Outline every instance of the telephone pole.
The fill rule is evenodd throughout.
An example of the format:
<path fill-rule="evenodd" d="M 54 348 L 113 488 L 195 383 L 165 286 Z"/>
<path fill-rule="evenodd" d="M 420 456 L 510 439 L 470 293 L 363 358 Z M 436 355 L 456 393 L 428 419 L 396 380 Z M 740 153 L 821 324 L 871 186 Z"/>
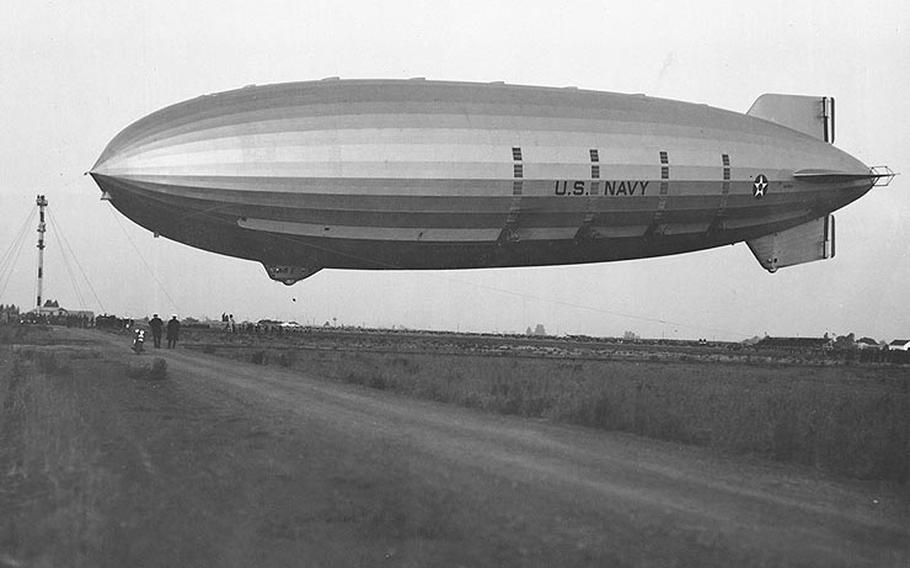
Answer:
<path fill-rule="evenodd" d="M 38 250 L 37 293 L 37 306 L 40 314 L 40 309 L 42 305 L 43 277 L 43 259 L 45 246 L 44 239 L 44 233 L 46 232 L 45 215 L 45 208 L 48 204 L 46 197 L 38 194 L 36 202 L 39 208 L 38 238 L 38 242 L 37 246 Z"/>

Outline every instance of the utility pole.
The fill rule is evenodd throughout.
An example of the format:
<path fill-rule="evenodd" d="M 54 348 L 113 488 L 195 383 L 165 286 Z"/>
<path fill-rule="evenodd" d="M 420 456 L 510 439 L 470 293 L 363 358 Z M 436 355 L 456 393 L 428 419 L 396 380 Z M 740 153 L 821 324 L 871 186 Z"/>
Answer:
<path fill-rule="evenodd" d="M 40 309 L 42 305 L 43 277 L 43 259 L 45 246 L 44 239 L 44 233 L 46 232 L 45 215 L 45 208 L 48 204 L 46 197 L 38 194 L 36 202 L 39 208 L 38 241 L 37 247 L 38 251 L 37 291 L 37 306 L 40 314 Z"/>

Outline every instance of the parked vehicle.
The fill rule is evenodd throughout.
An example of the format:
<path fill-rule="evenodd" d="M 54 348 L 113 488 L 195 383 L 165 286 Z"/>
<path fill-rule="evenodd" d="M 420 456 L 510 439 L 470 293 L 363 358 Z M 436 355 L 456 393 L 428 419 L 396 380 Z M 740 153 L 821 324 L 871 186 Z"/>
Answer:
<path fill-rule="evenodd" d="M 140 329 L 135 329 L 134 336 L 132 346 L 132 350 L 137 354 L 144 352 L 144 343 L 145 331 Z"/>

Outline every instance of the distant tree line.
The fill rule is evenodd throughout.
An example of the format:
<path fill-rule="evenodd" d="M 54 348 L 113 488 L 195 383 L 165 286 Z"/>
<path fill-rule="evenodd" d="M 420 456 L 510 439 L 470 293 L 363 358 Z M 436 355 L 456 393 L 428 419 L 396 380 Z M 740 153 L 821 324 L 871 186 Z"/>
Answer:
<path fill-rule="evenodd" d="M 7 305 L 0 304 L 0 324 L 13 323 L 18 323 L 19 319 L 20 311 L 19 307 L 13 304 Z"/>
<path fill-rule="evenodd" d="M 540 337 L 548 335 L 542 323 L 538 323 L 533 330 L 529 325 L 527 328 L 525 334 L 527 336 L 535 336 Z"/>

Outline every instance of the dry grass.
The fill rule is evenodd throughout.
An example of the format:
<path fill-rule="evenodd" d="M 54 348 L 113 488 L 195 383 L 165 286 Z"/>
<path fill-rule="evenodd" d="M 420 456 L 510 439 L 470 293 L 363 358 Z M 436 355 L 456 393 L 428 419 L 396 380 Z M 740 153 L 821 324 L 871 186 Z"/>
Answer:
<path fill-rule="evenodd" d="M 0 463 L 2 467 L 0 485 L 0 510 L 9 514 L 0 514 L 0 549 L 11 552 L 10 558 L 30 558 L 35 566 L 58 565 L 62 562 L 78 563 L 75 558 L 66 559 L 55 556 L 52 550 L 61 547 L 77 550 L 100 545 L 99 521 L 97 516 L 98 496 L 107 494 L 114 485 L 114 479 L 90 467 L 102 450 L 77 407 L 73 391 L 73 355 L 57 349 L 39 348 L 5 352 L 0 370 L 2 410 L 0 417 Z M 82 353 L 75 358 L 92 359 L 94 355 Z M 92 471 L 94 475 L 84 476 L 85 471 Z"/>
<path fill-rule="evenodd" d="M 47 342 L 47 326 L 39 325 L 27 325 L 5 324 L 0 326 L 0 345 L 4 345 L 30 343 L 37 343 L 39 344 Z"/>
<path fill-rule="evenodd" d="M 304 370 L 319 376 L 435 401 L 458 404 L 491 412 L 543 418 L 603 429 L 625 431 L 660 439 L 767 457 L 776 460 L 803 464 L 861 479 L 878 479 L 907 483 L 910 479 L 910 382 L 901 368 L 832 367 L 732 364 L 696 362 L 603 361 L 434 354 L 405 354 L 317 350 L 255 350 L 247 352 L 235 349 L 233 356 Z"/>

